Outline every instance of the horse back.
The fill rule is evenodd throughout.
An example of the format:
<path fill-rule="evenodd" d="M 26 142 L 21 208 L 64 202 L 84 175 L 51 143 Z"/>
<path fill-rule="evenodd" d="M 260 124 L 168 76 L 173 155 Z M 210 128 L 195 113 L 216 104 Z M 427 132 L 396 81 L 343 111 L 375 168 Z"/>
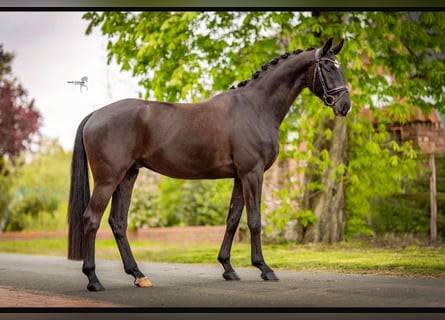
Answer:
<path fill-rule="evenodd" d="M 88 157 L 96 163 L 101 162 L 117 168 L 116 162 L 122 163 L 121 168 L 133 163 L 153 170 L 165 175 L 177 178 L 194 179 L 232 177 L 236 175 L 233 165 L 231 145 L 231 131 L 229 109 L 219 105 L 210 103 L 184 104 L 177 104 L 135 99 L 126 99 L 114 103 L 97 110 L 89 120 L 84 129 L 84 139 Z"/>

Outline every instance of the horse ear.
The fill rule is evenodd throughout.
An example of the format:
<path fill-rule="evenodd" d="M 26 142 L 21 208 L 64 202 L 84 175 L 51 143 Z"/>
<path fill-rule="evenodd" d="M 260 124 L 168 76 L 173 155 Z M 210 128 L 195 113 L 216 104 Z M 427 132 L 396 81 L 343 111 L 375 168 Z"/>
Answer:
<path fill-rule="evenodd" d="M 336 56 L 339 53 L 342 48 L 344 43 L 344 39 L 342 39 L 340 43 L 332 49 L 333 52 Z"/>
<path fill-rule="evenodd" d="M 322 51 L 322 55 L 324 55 L 328 52 L 332 45 L 333 39 L 334 38 L 330 38 L 326 43 L 323 48 Z"/>

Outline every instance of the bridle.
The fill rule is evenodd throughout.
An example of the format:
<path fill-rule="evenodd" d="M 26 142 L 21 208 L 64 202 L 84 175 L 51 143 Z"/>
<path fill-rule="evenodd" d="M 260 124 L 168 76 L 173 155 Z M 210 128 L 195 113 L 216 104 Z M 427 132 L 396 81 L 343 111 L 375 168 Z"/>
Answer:
<path fill-rule="evenodd" d="M 317 49 L 315 53 L 315 63 L 314 74 L 313 78 L 312 91 L 315 92 L 315 81 L 318 74 L 319 79 L 322 86 L 323 92 L 323 100 L 326 105 L 330 106 L 334 105 L 337 100 L 344 94 L 349 92 L 346 85 L 339 86 L 331 89 L 328 89 L 325 81 L 322 74 L 320 65 L 320 61 L 329 61 L 338 66 L 339 62 L 328 58 L 320 58 L 319 53 L 321 49 Z M 336 98 L 332 95 L 338 94 L 336 93 L 340 93 Z"/>

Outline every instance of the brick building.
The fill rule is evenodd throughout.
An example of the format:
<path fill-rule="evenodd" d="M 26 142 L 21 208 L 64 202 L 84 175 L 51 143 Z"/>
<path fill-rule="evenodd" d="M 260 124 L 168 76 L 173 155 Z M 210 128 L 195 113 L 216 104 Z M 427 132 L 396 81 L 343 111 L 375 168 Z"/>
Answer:
<path fill-rule="evenodd" d="M 393 124 L 387 129 L 392 133 L 392 137 L 395 141 L 399 142 L 413 141 L 414 148 L 420 148 L 422 154 L 439 153 L 445 153 L 445 118 L 442 117 L 438 111 L 434 109 L 432 109 L 428 116 L 418 108 L 415 108 L 414 113 L 410 114 L 404 122 L 402 123 L 396 119 L 393 120 Z M 374 122 L 374 117 L 369 109 L 364 108 L 359 112 Z"/>

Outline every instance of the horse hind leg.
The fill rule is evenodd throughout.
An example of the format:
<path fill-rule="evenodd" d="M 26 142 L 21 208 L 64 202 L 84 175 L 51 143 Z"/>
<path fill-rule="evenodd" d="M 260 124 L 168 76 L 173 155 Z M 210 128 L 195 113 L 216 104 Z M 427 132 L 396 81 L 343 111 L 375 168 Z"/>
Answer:
<path fill-rule="evenodd" d="M 132 191 L 135 182 L 138 175 L 138 169 L 132 167 L 127 172 L 124 178 L 113 193 L 111 209 L 109 219 L 109 223 L 111 227 L 121 255 L 124 267 L 124 271 L 128 274 L 132 275 L 135 279 L 134 284 L 139 287 L 151 287 L 152 284 L 148 278 L 140 271 L 134 258 L 129 244 L 126 231 L 127 229 L 127 222 L 128 212 L 130 204 Z"/>
<path fill-rule="evenodd" d="M 95 185 L 91 198 L 83 216 L 84 232 L 84 242 L 85 254 L 82 271 L 88 278 L 89 282 L 87 288 L 90 291 L 103 291 L 104 288 L 98 279 L 95 270 L 95 241 L 98 228 L 106 206 L 115 188 L 115 185 L 105 184 L 107 185 Z"/>

